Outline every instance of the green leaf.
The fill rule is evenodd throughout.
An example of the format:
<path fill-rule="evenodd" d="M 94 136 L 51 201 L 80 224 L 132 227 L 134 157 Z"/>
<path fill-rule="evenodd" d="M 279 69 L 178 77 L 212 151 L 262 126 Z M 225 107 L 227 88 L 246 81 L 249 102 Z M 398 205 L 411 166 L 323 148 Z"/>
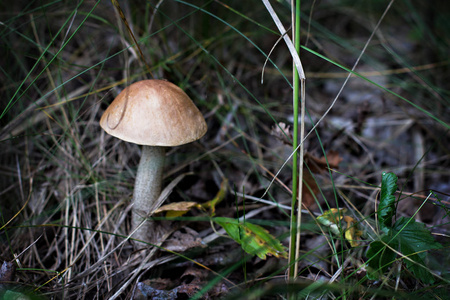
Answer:
<path fill-rule="evenodd" d="M 380 203 L 378 209 L 378 217 L 381 230 L 386 233 L 392 225 L 392 218 L 395 212 L 395 198 L 394 194 L 397 189 L 397 183 L 398 177 L 393 173 L 383 173 L 382 177 L 381 192 Z"/>
<path fill-rule="evenodd" d="M 422 223 L 418 223 L 412 218 L 400 217 L 392 227 L 392 221 L 395 211 L 395 198 L 394 194 L 397 188 L 397 176 L 392 173 L 383 173 L 381 189 L 380 204 L 377 212 L 378 216 L 380 229 L 385 233 L 380 239 L 371 243 L 366 255 L 368 259 L 368 265 L 372 270 L 370 273 L 369 278 L 379 275 L 380 272 L 385 272 L 392 264 L 396 257 L 396 251 L 402 252 L 402 258 L 405 262 L 407 268 L 419 279 L 426 284 L 430 284 L 434 282 L 434 278 L 428 270 L 426 266 L 428 259 L 428 250 L 443 248 L 441 244 L 435 241 L 429 230 Z M 390 246 L 393 250 L 389 249 Z"/>
<path fill-rule="evenodd" d="M 243 223 L 240 221 L 235 219 L 219 217 L 212 220 L 223 227 L 230 237 L 238 243 L 240 244 L 244 251 L 252 255 L 256 255 L 262 259 L 266 259 L 266 255 L 272 255 L 279 257 L 287 258 L 288 255 L 285 248 L 279 241 L 269 234 L 267 230 L 260 226 L 247 222 Z"/>
<path fill-rule="evenodd" d="M 400 249 L 403 255 L 411 259 L 414 263 L 407 259 L 404 260 L 408 269 L 418 278 L 423 282 L 427 284 L 430 284 L 434 282 L 434 278 L 425 267 L 428 259 L 428 251 L 432 249 L 438 249 L 442 248 L 442 245 L 436 241 L 430 232 L 423 223 L 418 223 L 412 218 L 406 218 L 402 217 L 397 220 L 392 229 L 393 235 L 398 233 L 397 237 L 400 243 Z"/>
<path fill-rule="evenodd" d="M 419 279 L 426 284 L 432 284 L 434 281 L 432 274 L 425 268 L 428 260 L 428 251 L 432 249 L 438 249 L 443 248 L 441 244 L 436 242 L 429 230 L 422 223 L 418 223 L 412 218 L 408 218 L 400 217 L 389 232 L 382 236 L 380 240 L 372 242 L 366 254 L 368 261 L 368 265 L 370 269 L 368 277 L 373 280 L 388 269 L 396 258 L 396 253 L 385 245 L 389 245 L 393 249 L 402 253 L 407 268 Z"/>
<path fill-rule="evenodd" d="M 369 258 L 368 265 L 370 269 L 368 275 L 369 279 L 378 279 L 379 275 L 384 273 L 392 264 L 395 260 L 397 254 L 385 245 L 388 245 L 397 251 L 398 245 L 398 240 L 390 234 L 385 234 L 387 235 L 382 236 L 380 240 L 371 243 L 365 257 Z"/>

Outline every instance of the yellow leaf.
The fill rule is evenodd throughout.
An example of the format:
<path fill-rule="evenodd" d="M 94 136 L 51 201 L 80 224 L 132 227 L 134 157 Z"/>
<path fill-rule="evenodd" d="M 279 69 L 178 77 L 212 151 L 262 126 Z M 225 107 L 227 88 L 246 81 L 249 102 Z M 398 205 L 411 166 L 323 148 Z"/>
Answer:
<path fill-rule="evenodd" d="M 341 209 L 332 208 L 317 218 L 317 221 L 323 225 L 327 226 L 333 234 L 340 236 L 342 233 L 339 228 L 342 219 L 345 221 L 347 225 L 344 234 L 345 239 L 350 243 L 351 247 L 356 247 L 360 245 L 361 236 L 363 232 L 358 229 L 356 220 L 349 216 L 344 215 L 347 211 L 345 208 Z"/>
<path fill-rule="evenodd" d="M 344 216 L 344 220 L 347 224 L 347 227 L 345 231 L 345 237 L 352 247 L 356 247 L 360 245 L 361 235 L 362 235 L 362 231 L 358 230 L 356 222 L 352 217 L 348 216 Z"/>
<path fill-rule="evenodd" d="M 222 182 L 220 188 L 215 197 L 211 200 L 201 205 L 204 209 L 210 208 L 210 215 L 213 216 L 215 215 L 215 209 L 216 205 L 220 203 L 224 198 L 226 194 L 227 190 L 228 181 L 225 177 Z"/>
<path fill-rule="evenodd" d="M 178 217 L 183 215 L 193 208 L 199 206 L 199 204 L 195 202 L 184 201 L 182 202 L 178 202 L 172 203 L 162 206 L 153 213 L 157 213 L 166 212 L 166 217 Z"/>
<path fill-rule="evenodd" d="M 329 210 L 324 212 L 321 216 L 317 217 L 317 219 L 321 224 L 326 226 L 330 228 L 331 232 L 332 232 L 337 235 L 339 235 L 340 234 L 338 226 L 338 224 L 343 217 L 344 213 L 346 213 L 347 210 L 344 208 L 340 209 L 332 208 Z"/>

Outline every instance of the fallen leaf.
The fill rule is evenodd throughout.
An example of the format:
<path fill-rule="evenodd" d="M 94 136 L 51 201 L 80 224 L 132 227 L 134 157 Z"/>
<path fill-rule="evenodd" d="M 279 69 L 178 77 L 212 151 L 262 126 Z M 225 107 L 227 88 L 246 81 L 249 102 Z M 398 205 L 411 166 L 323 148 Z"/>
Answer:
<path fill-rule="evenodd" d="M 314 196 L 315 195 L 320 191 L 320 189 L 315 180 L 312 174 L 305 168 L 304 167 L 303 176 L 303 177 L 302 200 L 303 204 L 310 209 L 316 206 L 316 202 Z"/>
<path fill-rule="evenodd" d="M 152 287 L 142 282 L 137 282 L 137 286 L 142 295 L 148 298 L 149 299 L 163 299 L 167 300 L 176 299 L 177 297 L 178 289 L 176 288 L 168 291 L 164 290 L 159 290 Z"/>
<path fill-rule="evenodd" d="M 208 277 L 209 271 L 205 270 L 206 269 L 201 269 L 196 266 L 189 266 L 180 277 L 184 282 L 194 283 L 198 283 L 202 282 Z"/>
<path fill-rule="evenodd" d="M 202 286 L 200 284 L 194 283 L 191 283 L 187 284 L 183 284 L 178 287 L 178 293 L 185 294 L 189 297 L 193 297 L 197 292 L 201 290 Z"/>
<path fill-rule="evenodd" d="M 320 190 L 312 173 L 321 174 L 328 170 L 328 168 L 325 157 L 318 158 L 309 153 L 305 153 L 304 158 L 304 162 L 308 167 L 305 166 L 303 169 L 303 179 L 304 185 L 302 189 L 302 197 L 304 205 L 310 208 L 314 207 L 316 204 L 314 197 Z M 343 160 L 336 151 L 330 150 L 327 154 L 327 158 L 330 168 L 338 168 L 339 163 Z"/>
<path fill-rule="evenodd" d="M 183 252 L 189 249 L 199 247 L 204 247 L 205 245 L 201 239 L 196 231 L 188 227 L 184 227 L 179 231 L 174 232 L 164 243 L 162 246 L 165 249 L 177 252 Z"/>
<path fill-rule="evenodd" d="M 271 134 L 272 135 L 283 142 L 283 143 L 288 145 L 292 145 L 292 134 L 290 128 L 290 126 L 285 124 L 284 122 L 279 122 L 278 125 L 272 127 Z"/>
<path fill-rule="evenodd" d="M 323 173 L 323 172 L 328 170 L 327 159 L 330 168 L 338 168 L 339 163 L 343 160 L 343 158 L 339 156 L 338 152 L 333 150 L 330 150 L 325 157 L 318 158 L 309 153 L 305 153 L 304 157 L 305 163 L 307 163 L 311 172 L 319 174 Z"/>
<path fill-rule="evenodd" d="M 344 231 L 344 236 L 346 240 L 350 243 L 351 247 L 356 247 L 360 245 L 361 235 L 362 237 L 362 231 L 357 228 L 357 222 L 353 217 L 343 215 L 347 212 L 347 209 L 343 208 L 340 209 L 332 208 L 317 218 L 317 221 L 321 224 L 329 228 L 332 233 L 339 236 L 341 232 L 340 228 L 344 228 L 340 225 L 342 219 L 346 223 L 346 227 Z"/>
<path fill-rule="evenodd" d="M 200 205 L 196 202 L 182 201 L 184 202 L 176 202 L 172 203 L 162 206 L 155 211 L 154 210 L 155 215 L 157 213 L 166 212 L 166 217 L 177 217 L 181 216 L 185 214 L 193 208 L 198 206 Z"/>
<path fill-rule="evenodd" d="M 244 251 L 252 255 L 256 255 L 262 259 L 266 259 L 266 255 L 272 255 L 279 258 L 280 257 L 287 258 L 286 248 L 265 229 L 258 225 L 247 222 L 243 222 L 235 219 L 219 217 L 221 218 L 214 218 L 213 221 L 222 226 L 231 238 L 241 245 Z"/>
<path fill-rule="evenodd" d="M 360 245 L 361 235 L 362 237 L 362 231 L 357 228 L 357 224 L 356 220 L 349 216 L 344 216 L 344 220 L 347 224 L 347 226 L 345 230 L 345 235 L 346 240 L 350 243 L 351 247 L 356 247 Z"/>
<path fill-rule="evenodd" d="M 317 217 L 317 221 L 321 224 L 325 226 L 330 228 L 331 232 L 339 236 L 340 232 L 338 225 L 340 221 L 344 216 L 342 215 L 346 212 L 346 208 L 339 209 L 333 208 L 324 212 L 322 215 Z"/>

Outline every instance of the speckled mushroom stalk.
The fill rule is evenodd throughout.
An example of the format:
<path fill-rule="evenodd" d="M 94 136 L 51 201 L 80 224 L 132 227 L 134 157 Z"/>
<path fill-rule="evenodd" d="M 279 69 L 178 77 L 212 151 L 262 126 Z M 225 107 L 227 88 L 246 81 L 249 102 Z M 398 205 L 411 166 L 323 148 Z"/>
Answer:
<path fill-rule="evenodd" d="M 146 242 L 157 243 L 158 234 L 152 221 L 148 219 L 152 212 L 157 209 L 157 201 L 161 192 L 165 154 L 165 147 L 177 146 L 192 142 L 202 137 L 208 130 L 204 119 L 200 112 L 192 101 L 179 87 L 165 80 L 144 80 L 133 84 L 123 90 L 105 111 L 100 121 L 100 125 L 107 133 L 125 141 L 143 145 L 142 154 L 137 173 L 133 197 L 132 220 L 133 231 L 137 226 L 141 226 L 132 237 Z"/>

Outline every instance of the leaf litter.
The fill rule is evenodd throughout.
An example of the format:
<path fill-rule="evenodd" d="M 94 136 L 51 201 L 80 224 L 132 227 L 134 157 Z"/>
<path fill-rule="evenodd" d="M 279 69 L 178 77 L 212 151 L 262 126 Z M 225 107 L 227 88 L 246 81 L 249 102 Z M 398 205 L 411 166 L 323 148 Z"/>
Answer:
<path fill-rule="evenodd" d="M 133 49 L 120 43 L 126 39 L 110 5 L 99 3 L 98 18 L 90 19 L 61 51 L 61 61 L 47 65 L 41 59 L 36 66 L 42 73 L 37 82 L 26 81 L 30 86 L 2 120 L 2 169 L 0 213 L 4 224 L 11 221 L 0 233 L 0 258 L 17 266 L 13 277 L 3 270 L 0 275 L 15 286 L 24 284 L 53 299 L 138 299 L 138 292 L 144 297 L 192 297 L 216 278 L 222 279 L 202 296 L 216 298 L 254 286 L 261 288 L 258 282 L 275 283 L 284 275 L 287 219 L 285 208 L 276 208 L 276 203 L 289 204 L 290 172 L 282 172 L 265 200 L 273 202 L 271 207 L 244 196 L 260 197 L 286 157 L 290 154 L 291 90 L 277 70 L 268 65 L 263 86 L 256 79 L 263 61 L 254 50 L 243 46 L 224 45 L 224 51 L 208 48 L 236 78 L 228 82 L 228 74 L 209 70 L 209 59 L 178 34 L 155 33 L 147 47 L 162 64 L 158 75 L 185 87 L 199 105 L 207 119 L 210 130 L 204 140 L 174 151 L 168 157 L 165 182 L 171 187 L 154 209 L 173 220 L 165 224 L 159 250 L 142 249 L 136 253 L 128 238 L 130 203 L 139 150 L 137 145 L 127 145 L 102 134 L 97 120 L 115 94 L 142 74 Z M 311 213 L 304 218 L 301 278 L 356 284 L 364 277 L 357 274 L 366 272 L 364 251 L 374 235 L 372 218 L 377 211 L 379 178 L 383 171 L 395 170 L 403 193 L 395 197 L 401 212 L 382 224 L 391 226 L 390 233 L 373 244 L 369 253 L 391 246 L 405 255 L 387 251 L 372 260 L 381 271 L 384 261 L 402 257 L 406 267 L 420 278 L 432 278 L 421 266 L 433 257 L 423 255 L 439 248 L 427 233 L 432 225 L 437 238 L 444 241 L 449 231 L 446 220 L 449 193 L 448 135 L 421 113 L 356 78 L 351 80 L 337 103 L 317 129 L 320 137 L 307 139 L 304 200 Z M 12 10 L 4 10 L 10 21 L 37 42 L 15 46 L 21 40 L 8 38 L 2 51 L 10 47 L 23 62 L 3 66 L 9 77 L 1 91 L 3 99 L 10 99 L 31 68 L 30 58 L 36 59 L 48 43 L 48 30 L 57 32 L 65 22 L 63 11 L 84 11 L 73 17 L 69 31 L 77 28 L 91 7 L 65 7 L 58 3 L 50 4 L 51 20 L 36 12 L 20 16 L 20 1 L 11 3 Z M 346 64 L 352 64 L 354 46 L 367 36 L 362 30 L 367 22 L 347 17 L 349 12 L 359 15 L 355 7 L 334 11 L 340 19 L 319 20 L 341 36 L 357 43 L 343 47 L 319 34 L 313 45 Z M 322 79 L 336 72 L 305 52 L 304 55 L 311 63 L 304 68 L 311 73 L 307 107 L 311 115 L 306 124 L 311 127 L 325 111 L 343 82 L 337 77 Z M 425 85 L 408 67 L 400 78 L 382 73 L 370 76 L 383 86 L 390 86 L 430 110 L 429 104 L 438 103 L 435 113 L 445 120 L 447 105 L 421 90 L 409 89 L 402 84 Z M 370 55 L 377 60 L 361 66 L 358 72 L 393 71 L 399 63 L 375 49 Z M 342 218 L 328 220 L 339 232 L 330 234 L 316 223 L 318 216 L 342 207 L 347 209 Z M 428 46 L 408 39 L 412 33 L 398 24 L 400 17 L 384 31 L 396 29 L 395 44 L 413 43 L 418 50 Z M 261 39 L 254 35 L 254 42 L 268 51 L 280 36 L 265 33 Z M 403 56 L 425 66 L 437 60 L 424 61 L 412 45 Z M 289 54 L 279 46 L 272 55 L 280 67 L 287 63 Z M 413 291 L 418 285 L 404 277 L 406 271 L 399 274 L 400 290 Z M 211 215 L 219 217 L 235 239 L 227 237 L 226 231 L 211 227 Z M 438 85 L 445 77 L 439 64 L 430 64 Z M 240 8 L 256 20 L 261 10 L 249 2 L 250 7 Z M 214 36 L 227 37 L 230 29 L 215 23 Z M 427 189 L 433 189 L 429 212 L 419 208 L 428 194 Z M 173 4 L 165 3 L 160 7 L 178 21 L 180 10 L 164 10 Z M 198 35 L 209 29 L 196 30 L 180 18 L 180 25 Z M 252 95 L 269 108 L 270 118 L 252 99 Z M 345 194 L 350 202 L 335 197 L 333 189 Z M 363 288 L 377 287 L 377 280 L 362 283 Z M 65 44 L 64 35 L 53 35 L 60 46 Z M 242 265 L 246 265 L 226 274 L 229 266 Z M 244 244 L 251 239 L 246 253 L 238 242 Z M 241 83 L 254 94 L 250 95 L 236 83 Z M 413 215 L 426 223 L 408 219 Z M 245 285 L 244 272 L 251 278 Z M 195 175 L 182 176 L 187 170 Z M 28 201 L 23 212 L 15 215 Z M 175 30 L 172 21 L 167 30 Z M 414 167 L 423 154 L 423 162 Z M 134 78 L 124 78 L 125 72 Z"/>

